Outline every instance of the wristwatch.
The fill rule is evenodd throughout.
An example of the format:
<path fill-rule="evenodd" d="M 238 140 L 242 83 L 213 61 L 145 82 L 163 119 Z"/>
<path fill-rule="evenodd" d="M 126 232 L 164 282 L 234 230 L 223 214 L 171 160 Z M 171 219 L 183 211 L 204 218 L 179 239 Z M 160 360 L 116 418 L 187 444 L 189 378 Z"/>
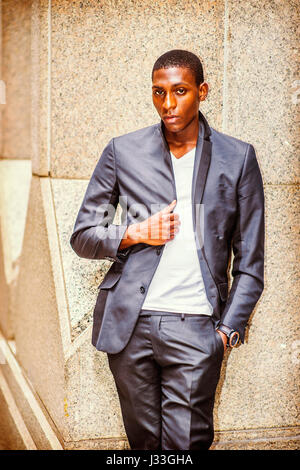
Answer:
<path fill-rule="evenodd" d="M 229 347 L 233 348 L 238 346 L 240 337 L 239 332 L 235 330 L 230 328 L 227 326 L 223 324 L 220 324 L 217 329 L 224 333 L 227 336 L 228 340 L 226 346 Z"/>

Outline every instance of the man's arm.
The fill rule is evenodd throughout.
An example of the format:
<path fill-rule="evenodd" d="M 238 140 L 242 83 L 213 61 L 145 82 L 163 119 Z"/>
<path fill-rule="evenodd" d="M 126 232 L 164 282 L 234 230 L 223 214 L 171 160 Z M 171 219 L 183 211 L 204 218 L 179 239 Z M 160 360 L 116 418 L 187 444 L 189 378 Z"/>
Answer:
<path fill-rule="evenodd" d="M 238 213 L 235 228 L 232 239 L 232 245 L 234 256 L 232 274 L 234 278 L 228 299 L 220 321 L 223 324 L 239 332 L 241 341 L 244 342 L 245 327 L 250 316 L 264 288 L 264 242 L 265 234 L 264 211 L 264 198 L 263 183 L 254 148 L 249 144 L 247 149 L 243 168 L 238 187 Z"/>
<path fill-rule="evenodd" d="M 120 251 L 120 243 L 127 229 L 127 225 L 120 225 L 112 224 L 116 207 L 119 201 L 119 194 L 116 171 L 113 139 L 112 138 L 105 148 L 95 168 L 86 190 L 83 201 L 76 219 L 74 229 L 70 239 L 70 244 L 78 256 L 90 259 L 108 259 L 112 261 L 119 261 L 123 257 L 127 256 L 130 248 L 124 251 Z"/>

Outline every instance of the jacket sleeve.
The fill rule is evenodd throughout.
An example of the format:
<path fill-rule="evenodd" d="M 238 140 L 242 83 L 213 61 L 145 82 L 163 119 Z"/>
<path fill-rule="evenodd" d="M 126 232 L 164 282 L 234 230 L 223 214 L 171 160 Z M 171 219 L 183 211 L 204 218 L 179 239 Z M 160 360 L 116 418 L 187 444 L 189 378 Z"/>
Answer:
<path fill-rule="evenodd" d="M 119 193 L 116 170 L 113 139 L 111 139 L 104 149 L 102 154 L 96 166 L 89 182 L 78 214 L 75 223 L 74 229 L 70 239 L 71 246 L 78 256 L 90 259 L 108 259 L 111 261 L 119 261 L 129 253 L 130 249 L 119 251 L 119 246 L 128 225 L 117 225 L 112 223 L 119 200 Z"/>
<path fill-rule="evenodd" d="M 254 308 L 264 289 L 264 246 L 265 232 L 264 211 L 265 213 L 263 182 L 253 146 L 248 144 L 243 167 L 238 186 L 238 209 L 236 223 L 232 238 L 232 246 L 234 257 L 232 269 L 233 282 L 220 322 L 225 325 L 238 331 L 243 344 L 244 341 L 245 329 L 249 318 Z"/>

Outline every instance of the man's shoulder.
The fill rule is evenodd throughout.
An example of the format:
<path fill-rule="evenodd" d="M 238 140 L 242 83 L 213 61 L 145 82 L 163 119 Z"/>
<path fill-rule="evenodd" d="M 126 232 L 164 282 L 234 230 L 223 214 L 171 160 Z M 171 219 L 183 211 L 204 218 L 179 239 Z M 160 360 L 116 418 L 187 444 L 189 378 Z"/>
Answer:
<path fill-rule="evenodd" d="M 122 144 L 122 142 L 127 141 L 137 142 L 139 141 L 153 136 L 159 128 L 159 123 L 157 123 L 126 133 L 127 134 L 122 134 L 113 138 L 114 142 L 118 144 Z"/>
<path fill-rule="evenodd" d="M 214 145 L 218 147 L 224 151 L 228 151 L 235 154 L 240 154 L 244 155 L 250 144 L 250 143 L 237 138 L 219 131 L 211 127 L 210 126 L 211 132 L 211 140 Z"/>
<path fill-rule="evenodd" d="M 153 138 L 157 139 L 159 136 L 159 129 L 160 123 L 156 123 L 151 125 L 126 133 L 113 137 L 113 141 L 118 148 L 122 148 L 122 144 L 131 145 L 140 145 L 141 141 L 144 145 L 148 142 L 150 146 L 154 144 Z M 211 133 L 211 141 L 216 150 L 224 152 L 228 152 L 232 155 L 238 155 L 244 156 L 246 151 L 250 144 L 247 142 L 232 136 L 219 131 L 212 127 L 210 127 Z"/>

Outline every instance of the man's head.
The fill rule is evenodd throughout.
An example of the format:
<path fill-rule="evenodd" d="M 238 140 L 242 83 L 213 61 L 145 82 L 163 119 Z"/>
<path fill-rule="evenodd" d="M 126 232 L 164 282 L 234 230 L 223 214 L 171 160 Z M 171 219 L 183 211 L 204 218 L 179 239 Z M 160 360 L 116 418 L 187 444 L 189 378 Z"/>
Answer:
<path fill-rule="evenodd" d="M 152 70 L 152 92 L 153 103 L 165 125 L 167 129 L 173 132 L 178 132 L 184 129 L 194 120 L 198 119 L 198 113 L 200 101 L 204 101 L 207 95 L 208 89 L 208 85 L 204 82 L 203 69 L 200 59 L 194 54 L 188 51 L 175 49 L 167 52 L 158 58 L 155 63 Z M 176 118 L 167 118 L 172 115 Z"/>
<path fill-rule="evenodd" d="M 200 60 L 196 55 L 191 52 L 185 50 L 175 49 L 165 53 L 158 58 L 154 64 L 152 71 L 152 81 L 154 74 L 155 70 L 177 67 L 189 68 L 194 76 L 196 86 L 199 86 L 204 80 L 203 68 L 202 64 Z"/>

